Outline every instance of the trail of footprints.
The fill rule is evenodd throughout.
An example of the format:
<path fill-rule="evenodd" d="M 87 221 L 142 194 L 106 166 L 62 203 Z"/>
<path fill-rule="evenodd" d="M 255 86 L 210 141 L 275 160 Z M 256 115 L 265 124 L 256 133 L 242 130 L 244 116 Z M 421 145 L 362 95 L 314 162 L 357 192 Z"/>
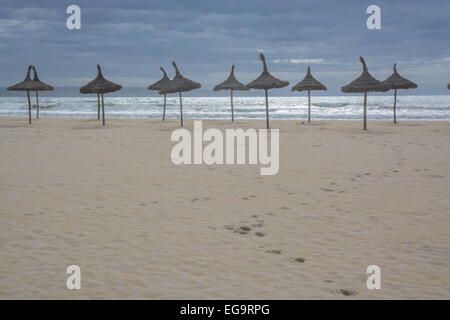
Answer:
<path fill-rule="evenodd" d="M 259 228 L 263 228 L 264 226 L 264 220 L 258 220 L 260 219 L 253 221 L 255 222 L 250 225 L 252 226 L 243 225 L 239 226 L 229 225 L 225 225 L 225 229 L 230 230 L 236 233 L 243 234 L 241 235 L 253 234 L 259 237 L 263 237 L 267 234 L 261 231 L 258 231 Z M 252 215 L 251 218 L 255 219 L 259 216 L 257 215 Z"/>
<path fill-rule="evenodd" d="M 256 219 L 260 216 L 254 214 L 250 216 L 254 222 L 250 223 L 246 220 L 241 224 L 237 226 L 235 225 L 225 225 L 224 228 L 237 234 L 244 235 L 252 235 L 258 237 L 263 237 L 267 234 L 263 232 L 265 224 L 263 219 Z M 348 297 L 357 295 L 359 293 L 355 290 L 351 289 L 346 289 L 343 288 L 339 289 L 331 290 L 331 293 L 343 295 Z M 306 259 L 302 257 L 291 257 L 290 259 L 293 263 L 302 264 L 306 262 Z M 271 249 L 264 252 L 274 255 L 282 255 L 282 249 Z M 324 283 L 333 283 L 333 280 L 325 280 Z M 271 216 L 276 215 L 273 213 L 266 213 Z M 242 199 L 248 198 L 247 196 Z M 259 248 L 263 248 L 262 246 Z"/>
<path fill-rule="evenodd" d="M 253 223 L 243 222 L 243 224 L 238 226 L 230 225 L 225 225 L 225 229 L 232 231 L 235 233 L 243 235 L 252 235 L 258 237 L 262 237 L 266 236 L 264 229 L 264 220 L 256 219 L 259 215 L 251 215 L 251 218 L 257 220 Z M 358 184 L 351 187 L 356 190 L 358 187 L 371 182 L 375 182 L 370 172 L 363 172 L 355 174 L 350 177 L 350 181 Z M 335 182 L 331 182 L 328 186 L 320 188 L 321 191 L 329 193 L 329 197 L 337 197 L 336 193 L 341 194 L 348 192 L 344 190 L 339 190 L 339 185 Z M 342 295 L 348 297 L 354 296 L 358 294 L 357 290 L 341 288 L 339 289 L 331 290 L 332 293 Z M 405 158 L 401 149 L 399 146 L 394 146 L 391 144 L 392 149 L 397 155 L 398 160 L 396 164 L 400 168 L 404 163 Z M 390 174 L 396 174 L 400 172 L 395 168 L 391 168 L 382 172 L 381 177 L 391 177 Z M 282 249 L 272 249 L 264 251 L 269 254 L 278 255 L 282 255 Z M 294 258 L 290 258 L 294 263 L 298 263 L 302 264 L 306 262 L 306 258 L 298 257 Z M 257 197 L 253 195 L 252 195 L 241 198 L 244 200 L 249 200 Z M 425 171 L 430 171 L 430 169 L 414 169 L 415 172 Z M 324 283 L 333 283 L 333 280 L 326 279 Z M 440 178 L 443 176 L 435 175 L 429 175 L 432 177 Z M 294 195 L 298 192 L 288 192 L 288 195 Z M 288 207 L 281 207 L 282 210 L 288 210 Z M 267 215 L 274 216 L 274 213 L 267 213 Z M 301 205 L 308 205 L 308 203 L 301 203 Z M 372 178 L 371 181 L 367 178 Z"/>
<path fill-rule="evenodd" d="M 258 219 L 258 215 L 251 215 L 251 217 L 254 221 L 251 223 L 245 222 L 245 224 L 237 226 L 233 225 L 225 225 L 225 229 L 232 231 L 235 233 L 243 235 L 253 235 L 259 237 L 263 237 L 267 234 L 263 232 L 263 228 L 265 225 L 264 220 Z M 271 250 L 266 250 L 267 253 L 277 255 L 282 255 L 282 249 L 273 249 Z M 304 263 L 307 259 L 300 257 L 290 258 L 295 262 L 300 263 Z M 268 213 L 268 215 L 275 215 L 272 213 Z"/>
<path fill-rule="evenodd" d="M 396 154 L 397 162 L 395 166 L 383 171 L 381 174 L 381 178 L 387 178 L 391 177 L 391 173 L 395 175 L 400 172 L 399 169 L 403 166 L 406 159 L 403 153 L 402 147 L 394 144 L 388 140 L 384 140 L 383 146 L 392 148 L 392 152 Z M 354 174 L 350 177 L 350 181 L 354 184 L 351 188 L 356 189 L 368 183 L 376 182 L 371 176 L 371 172 L 363 172 Z M 332 182 L 328 186 L 320 188 L 321 191 L 329 193 L 329 197 L 336 197 L 335 192 L 340 193 L 345 193 L 348 191 L 342 190 L 338 190 L 338 185 L 336 182 Z M 425 171 L 429 171 L 429 169 L 414 169 L 415 172 Z M 412 142 L 408 143 L 412 145 Z M 367 179 L 371 177 L 373 179 Z"/>

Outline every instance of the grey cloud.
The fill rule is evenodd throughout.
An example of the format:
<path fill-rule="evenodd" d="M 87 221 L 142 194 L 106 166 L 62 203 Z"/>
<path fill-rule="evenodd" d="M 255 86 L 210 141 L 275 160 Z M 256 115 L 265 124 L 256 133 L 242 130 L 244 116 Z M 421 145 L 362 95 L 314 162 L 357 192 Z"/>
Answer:
<path fill-rule="evenodd" d="M 338 93 L 341 84 L 360 72 L 359 54 L 365 56 L 371 72 L 381 77 L 390 74 L 392 62 L 401 62 L 405 75 L 423 76 L 426 68 L 437 73 L 436 78 L 441 80 L 448 75 L 450 63 L 446 58 L 450 51 L 448 22 L 449 2 L 444 0 L 428 1 L 379 1 L 382 11 L 382 30 L 372 31 L 365 29 L 366 10 L 369 1 L 308 1 L 281 0 L 276 2 L 265 0 L 230 1 L 224 2 L 210 0 L 196 1 L 148 1 L 140 0 L 124 2 L 116 0 L 76 1 L 82 9 L 82 30 L 70 31 L 65 28 L 65 8 L 69 3 L 55 0 L 17 1 L 3 0 L 0 4 L 0 63 L 4 64 L 0 77 L 0 85 L 5 86 L 21 78 L 26 64 L 33 63 L 39 66 L 41 75 L 55 80 L 55 85 L 62 84 L 78 85 L 80 79 L 88 78 L 95 73 L 95 64 L 100 62 L 111 79 L 115 77 L 126 85 L 142 85 L 146 79 L 158 79 L 160 64 L 171 71 L 170 60 L 176 60 L 184 73 L 194 79 L 204 80 L 204 87 L 209 88 L 223 79 L 234 62 L 245 81 L 259 74 L 261 67 L 256 55 L 260 49 L 266 53 L 272 72 L 286 77 L 290 81 L 297 81 L 302 77 L 307 64 L 312 64 L 316 74 L 320 74 L 324 83 L 329 83 L 330 93 Z M 417 92 L 434 92 L 435 81 L 426 77 L 414 80 L 420 83 Z"/>

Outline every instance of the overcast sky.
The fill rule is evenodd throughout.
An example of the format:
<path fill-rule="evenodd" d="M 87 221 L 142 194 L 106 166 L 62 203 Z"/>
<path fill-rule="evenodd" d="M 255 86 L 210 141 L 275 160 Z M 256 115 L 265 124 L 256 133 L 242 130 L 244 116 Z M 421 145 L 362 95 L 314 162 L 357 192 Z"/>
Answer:
<path fill-rule="evenodd" d="M 0 0 L 0 86 L 7 86 L 22 80 L 28 64 L 36 64 L 41 79 L 57 87 L 68 86 L 78 87 L 95 77 L 97 63 L 101 63 L 106 77 L 125 86 L 144 87 L 161 77 L 159 66 L 165 66 L 170 76 L 174 73 L 169 61 L 175 60 L 183 75 L 202 83 L 204 89 L 209 89 L 226 78 L 232 64 L 236 64 L 236 76 L 245 83 L 253 79 L 262 71 L 257 52 L 264 51 L 272 74 L 294 84 L 303 78 L 307 65 L 311 65 L 314 76 L 328 86 L 330 94 L 340 94 L 340 88 L 361 74 L 360 54 L 366 58 L 370 73 L 382 81 L 391 74 L 393 62 L 397 62 L 399 73 L 417 83 L 420 88 L 408 94 L 449 94 L 446 85 L 450 80 L 450 0 L 351 1 L 237 0 L 218 1 L 214 0 L 88 0 L 84 1 L 48 0 Z M 66 25 L 66 8 L 73 3 L 79 5 L 82 11 L 81 30 L 67 30 Z M 371 3 L 381 6 L 381 30 L 368 30 L 366 26 L 366 9 Z"/>

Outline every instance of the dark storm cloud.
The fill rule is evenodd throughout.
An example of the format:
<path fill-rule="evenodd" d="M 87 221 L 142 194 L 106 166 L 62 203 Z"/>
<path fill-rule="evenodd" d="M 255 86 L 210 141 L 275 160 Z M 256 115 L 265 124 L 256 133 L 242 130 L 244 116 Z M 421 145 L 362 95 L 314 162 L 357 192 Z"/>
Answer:
<path fill-rule="evenodd" d="M 169 64 L 172 59 L 177 61 L 183 73 L 202 82 L 207 90 L 226 76 L 232 63 L 237 64 L 237 75 L 244 81 L 252 80 L 259 72 L 261 67 L 257 60 L 258 51 L 263 50 L 266 54 L 273 74 L 294 82 L 302 77 L 307 65 L 311 64 L 314 72 L 321 81 L 327 84 L 333 94 L 338 93 L 341 85 L 356 77 L 360 73 L 359 55 L 365 56 L 371 71 L 376 77 L 383 79 L 391 73 L 392 63 L 398 62 L 401 73 L 419 83 L 418 93 L 446 92 L 443 84 L 448 83 L 450 65 L 449 24 L 450 2 L 446 0 L 424 1 L 296 1 L 289 0 L 269 1 L 256 0 L 224 1 L 186 1 L 118 1 L 114 0 L 88 1 L 20 1 L 0 0 L 0 85 L 5 86 L 22 78 L 26 64 L 38 64 L 41 75 L 58 86 L 77 86 L 95 75 L 95 63 L 101 62 L 109 78 L 130 86 L 145 86 L 160 77 L 158 66 L 164 65 L 172 72 Z M 378 4 L 382 11 L 382 30 L 367 30 L 365 9 L 371 4 Z M 67 30 L 65 24 L 67 16 L 66 7 L 72 4 L 80 5 L 82 12 L 82 30 Z"/>

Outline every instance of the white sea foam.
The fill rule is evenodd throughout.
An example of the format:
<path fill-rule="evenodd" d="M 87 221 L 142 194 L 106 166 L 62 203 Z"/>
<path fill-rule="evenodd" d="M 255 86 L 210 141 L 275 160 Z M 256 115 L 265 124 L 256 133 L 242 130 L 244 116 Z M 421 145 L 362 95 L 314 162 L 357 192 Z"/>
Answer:
<path fill-rule="evenodd" d="M 450 120 L 450 95 L 420 96 L 405 96 L 398 96 L 397 109 L 397 117 L 401 120 Z M 105 101 L 105 110 L 107 117 L 140 118 L 159 118 L 162 114 L 163 97 L 128 97 L 106 96 Z M 312 98 L 312 119 L 333 119 L 346 120 L 361 119 L 363 110 L 362 105 L 363 100 L 362 96 L 317 96 Z M 97 110 L 97 98 L 93 96 L 82 96 L 78 97 L 40 97 L 40 117 L 95 117 Z M 183 101 L 184 118 L 209 119 L 227 119 L 231 117 L 230 110 L 230 102 L 228 97 L 185 97 Z M 299 96 L 295 97 L 269 97 L 271 119 L 305 119 L 307 115 L 307 97 Z M 234 99 L 235 119 L 265 119 L 265 101 L 263 97 L 238 97 Z M 392 112 L 393 96 L 368 96 L 368 119 L 388 120 L 392 118 Z M 27 112 L 26 96 L 22 97 L 0 97 L 0 116 L 25 116 Z M 177 96 L 168 96 L 166 118 L 179 118 L 179 100 Z"/>

